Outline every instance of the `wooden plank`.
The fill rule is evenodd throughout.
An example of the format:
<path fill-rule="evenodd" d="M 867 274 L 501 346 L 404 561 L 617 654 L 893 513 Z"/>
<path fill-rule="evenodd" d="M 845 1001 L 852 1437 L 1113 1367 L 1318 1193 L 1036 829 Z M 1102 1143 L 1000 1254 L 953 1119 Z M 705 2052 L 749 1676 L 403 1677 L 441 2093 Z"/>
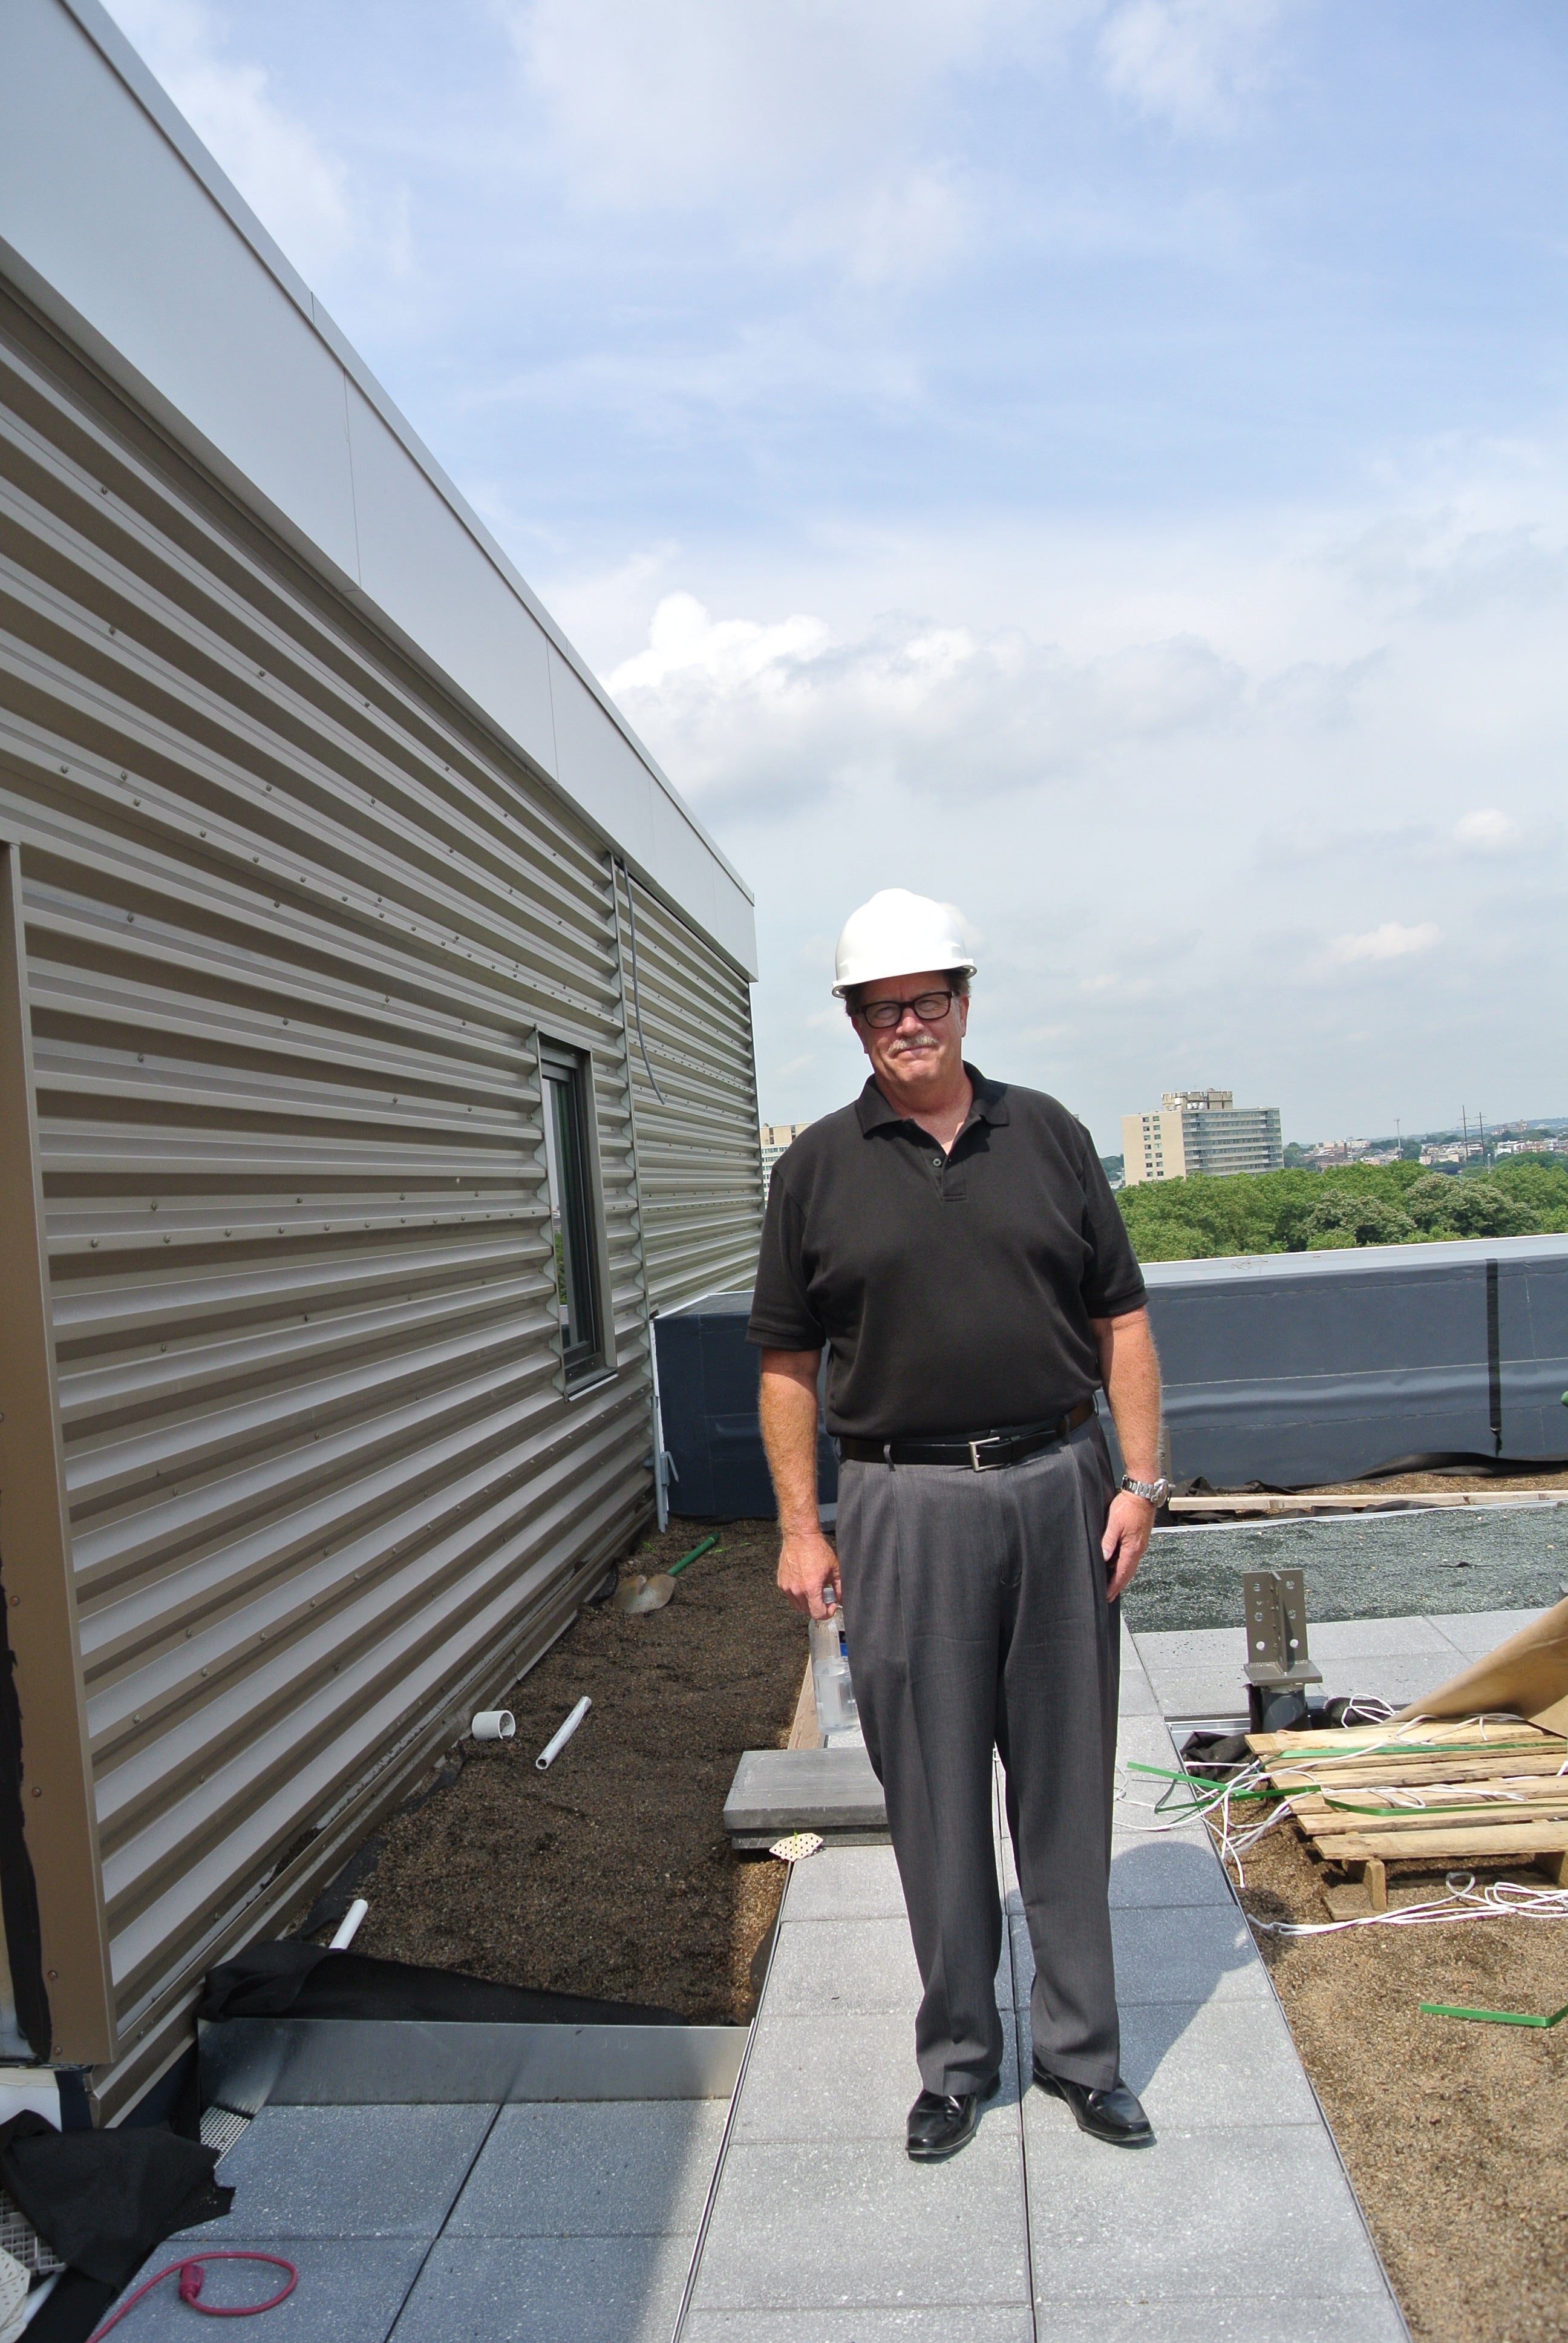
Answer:
<path fill-rule="evenodd" d="M 1298 1815 L 1302 1828 L 1316 1841 L 1351 1832 L 1421 1839 L 1443 1831 L 1523 1827 L 1533 1824 L 1560 1824 L 1568 1828 L 1568 1801 L 1557 1800 L 1544 1814 L 1534 1809 L 1490 1806 L 1457 1813 L 1453 1811 L 1368 1815 L 1351 1810 L 1322 1809 L 1316 1815 Z"/>
<path fill-rule="evenodd" d="M 1568 1852 L 1568 1821 L 1559 1822 L 1524 1822 L 1513 1827 L 1467 1825 L 1417 1835 L 1376 1829 L 1348 1834 L 1312 1833 L 1316 1848 L 1325 1861 L 1356 1863 L 1373 1857 L 1433 1860 L 1441 1856 L 1502 1858 L 1519 1856 L 1529 1861 L 1542 1852 Z"/>
<path fill-rule="evenodd" d="M 1541 1759 L 1516 1754 L 1487 1759 L 1432 1760 L 1418 1765 L 1412 1763 L 1389 1767 L 1331 1767 L 1325 1765 L 1297 1768 L 1275 1767 L 1270 1770 L 1270 1782 L 1293 1797 L 1320 1791 L 1360 1795 L 1385 1787 L 1429 1788 L 1439 1785 L 1531 1778 L 1557 1779 L 1561 1762 L 1553 1753 Z"/>
<path fill-rule="evenodd" d="M 1417 1805 L 1397 1805 L 1399 1820 L 1424 1821 L 1461 1807 L 1465 1813 L 1505 1815 L 1523 1810 L 1541 1820 L 1543 1810 L 1568 1812 L 1568 1781 L 1553 1775 L 1503 1783 L 1509 1794 L 1506 1798 L 1483 1795 L 1470 1785 L 1443 1783 L 1423 1785 L 1410 1794 L 1424 1802 Z M 1297 1819 L 1311 1827 L 1326 1816 L 1353 1814 L 1370 1807 L 1391 1808 L 1396 1804 L 1392 1798 L 1380 1798 L 1375 1788 L 1345 1789 L 1333 1785 L 1332 1794 L 1293 1797 L 1292 1809 Z"/>
<path fill-rule="evenodd" d="M 1481 1491 L 1381 1492 L 1327 1493 L 1323 1492 L 1216 1493 L 1171 1496 L 1167 1504 L 1171 1514 L 1231 1513 L 1282 1516 L 1317 1512 L 1390 1511 L 1559 1503 L 1568 1501 L 1568 1492 L 1561 1487 L 1514 1487 Z"/>
<path fill-rule="evenodd" d="M 1474 1744 L 1478 1749 L 1550 1746 L 1562 1753 L 1568 1748 L 1563 1734 L 1551 1734 L 1541 1725 L 1531 1725 L 1527 1717 L 1502 1717 L 1477 1723 L 1475 1717 L 1424 1717 L 1394 1725 L 1342 1725 L 1311 1734 L 1247 1734 L 1247 1747 L 1258 1757 L 1292 1757 L 1300 1753 L 1335 1755 L 1367 1753 L 1373 1748 L 1449 1748 L 1455 1744 Z"/>
<path fill-rule="evenodd" d="M 786 1745 L 789 1750 L 816 1749 L 824 1745 L 818 1722 L 812 1668 L 808 1658 L 789 1739 Z"/>

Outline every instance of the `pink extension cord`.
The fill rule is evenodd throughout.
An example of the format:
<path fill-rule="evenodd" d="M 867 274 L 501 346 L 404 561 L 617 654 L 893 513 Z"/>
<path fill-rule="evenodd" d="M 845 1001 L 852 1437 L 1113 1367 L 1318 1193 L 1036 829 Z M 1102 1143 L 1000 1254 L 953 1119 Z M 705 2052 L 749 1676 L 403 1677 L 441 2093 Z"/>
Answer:
<path fill-rule="evenodd" d="M 178 2270 L 178 2298 L 203 2315 L 216 2317 L 247 2317 L 270 2309 L 282 2303 L 296 2288 L 298 2274 L 295 2265 L 281 2258 L 257 2252 L 210 2251 L 192 2256 L 169 2265 L 144 2282 L 94 2333 L 88 2343 L 99 2343 L 140 2299 L 166 2278 Z M 199 2301 L 203 2282 L 202 2263 L 221 2260 L 256 2261 L 268 2264 L 287 2272 L 287 2281 L 273 2297 L 254 2305 L 229 2307 L 209 2305 Z"/>

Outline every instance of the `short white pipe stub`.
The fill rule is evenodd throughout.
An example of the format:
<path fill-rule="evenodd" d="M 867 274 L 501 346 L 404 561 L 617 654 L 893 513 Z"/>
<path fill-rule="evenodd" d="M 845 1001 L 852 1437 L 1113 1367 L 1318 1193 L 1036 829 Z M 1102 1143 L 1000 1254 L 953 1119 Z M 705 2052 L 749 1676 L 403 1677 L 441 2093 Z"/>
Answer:
<path fill-rule="evenodd" d="M 340 1950 L 347 1949 L 368 1911 L 368 1902 L 363 1898 L 357 1898 L 351 1904 L 347 1914 L 330 1941 L 330 1948 Z"/>
<path fill-rule="evenodd" d="M 476 1713 L 471 1721 L 470 1733 L 475 1741 L 488 1742 L 514 1737 L 516 1727 L 513 1714 L 504 1710 L 493 1710 Z"/>

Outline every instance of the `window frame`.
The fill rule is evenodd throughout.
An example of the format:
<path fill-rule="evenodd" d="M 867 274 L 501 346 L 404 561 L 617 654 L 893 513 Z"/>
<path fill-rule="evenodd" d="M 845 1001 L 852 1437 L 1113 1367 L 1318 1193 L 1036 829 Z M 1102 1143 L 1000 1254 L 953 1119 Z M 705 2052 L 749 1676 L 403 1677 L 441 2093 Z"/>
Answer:
<path fill-rule="evenodd" d="M 547 1245 L 557 1275 L 552 1306 L 558 1386 L 569 1400 L 613 1377 L 616 1368 L 609 1267 L 597 1125 L 595 1072 L 592 1052 L 536 1030 L 536 1051 L 539 1075 L 540 1153 L 544 1158 Z M 571 1161 L 563 1166 L 556 1116 L 558 1094 L 564 1091 Z M 591 1340 L 568 1341 L 570 1315 L 579 1310 L 591 1320 Z M 558 1262 L 554 1258 L 558 1212 L 562 1252 Z M 568 1323 L 562 1323 L 562 1281 L 567 1284 Z"/>

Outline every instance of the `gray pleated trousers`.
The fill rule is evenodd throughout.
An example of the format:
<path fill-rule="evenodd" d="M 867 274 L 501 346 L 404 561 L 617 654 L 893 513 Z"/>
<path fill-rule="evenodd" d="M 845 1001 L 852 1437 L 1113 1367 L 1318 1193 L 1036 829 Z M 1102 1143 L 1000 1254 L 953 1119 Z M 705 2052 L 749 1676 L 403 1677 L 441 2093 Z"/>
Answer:
<path fill-rule="evenodd" d="M 999 2068 L 1004 2042 L 993 1985 L 1000 1950 L 1001 1915 L 993 1850 L 992 1747 L 1006 1773 L 1007 1812 L 1036 1968 L 1031 2001 L 1033 2051 L 1050 2070 L 1091 2088 L 1110 2087 L 1119 2074 L 1119 2032 L 1108 1900 L 1120 1648 L 1119 1610 L 1108 1604 L 1100 1543 L 1114 1483 L 1103 1434 L 1092 1422 L 1040 1457 L 995 1472 L 845 1462 L 839 1473 L 838 1540 L 850 1668 L 868 1752 L 882 1785 L 924 1993 L 915 2025 L 916 2058 L 925 2088 L 956 2096 L 986 2087 Z"/>

